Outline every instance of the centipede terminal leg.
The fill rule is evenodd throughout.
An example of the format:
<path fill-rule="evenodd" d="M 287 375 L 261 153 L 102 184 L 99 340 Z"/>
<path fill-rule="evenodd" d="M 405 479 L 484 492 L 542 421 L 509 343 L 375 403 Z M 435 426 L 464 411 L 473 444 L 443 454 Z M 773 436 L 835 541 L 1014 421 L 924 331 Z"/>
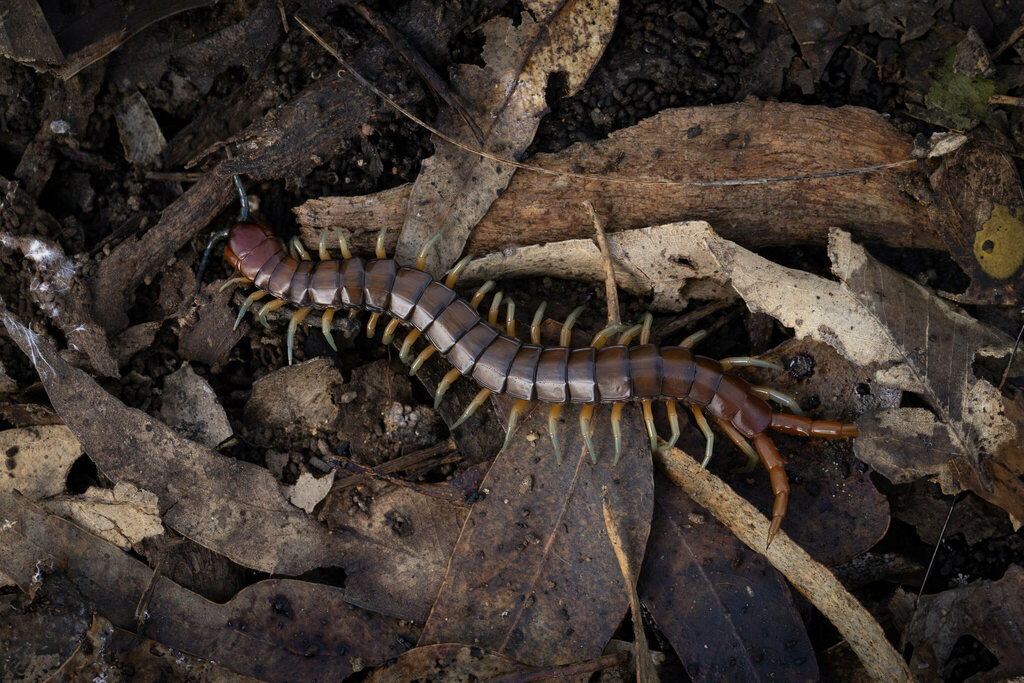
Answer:
<path fill-rule="evenodd" d="M 785 462 L 771 439 L 766 433 L 762 432 L 754 437 L 754 445 L 763 465 L 768 471 L 774 494 L 774 501 L 766 548 L 770 545 L 773 539 L 778 532 L 787 509 L 790 490 L 784 467 Z"/>

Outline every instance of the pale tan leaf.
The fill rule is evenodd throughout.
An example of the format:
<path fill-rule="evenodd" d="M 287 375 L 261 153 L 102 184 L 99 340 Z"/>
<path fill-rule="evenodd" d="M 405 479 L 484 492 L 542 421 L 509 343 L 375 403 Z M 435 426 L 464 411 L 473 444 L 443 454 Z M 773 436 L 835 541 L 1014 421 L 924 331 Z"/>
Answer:
<path fill-rule="evenodd" d="M 11 429 L 0 432 L 0 453 L 5 454 L 5 464 L 0 473 L 0 492 L 17 490 L 30 499 L 37 500 L 64 492 L 66 476 L 73 463 L 82 455 L 81 444 L 69 428 L 63 425 L 41 425 L 33 427 Z"/>
<path fill-rule="evenodd" d="M 124 550 L 130 549 L 145 538 L 162 534 L 163 528 L 159 515 L 158 498 L 154 493 L 140 489 L 127 482 L 118 482 L 113 489 L 91 488 L 79 496 L 67 496 L 46 501 L 42 506 L 48 511 L 71 520 L 92 533 Z"/>

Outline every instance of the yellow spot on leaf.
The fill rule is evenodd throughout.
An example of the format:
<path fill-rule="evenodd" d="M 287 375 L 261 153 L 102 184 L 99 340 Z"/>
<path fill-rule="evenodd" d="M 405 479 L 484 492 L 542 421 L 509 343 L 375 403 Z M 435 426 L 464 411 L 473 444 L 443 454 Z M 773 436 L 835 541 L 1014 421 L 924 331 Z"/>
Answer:
<path fill-rule="evenodd" d="M 990 217 L 976 234 L 974 245 L 974 255 L 984 272 L 994 278 L 1005 279 L 1013 275 L 1024 262 L 1024 223 L 1017 215 L 1017 209 L 1012 210 L 1007 206 L 996 204 Z"/>

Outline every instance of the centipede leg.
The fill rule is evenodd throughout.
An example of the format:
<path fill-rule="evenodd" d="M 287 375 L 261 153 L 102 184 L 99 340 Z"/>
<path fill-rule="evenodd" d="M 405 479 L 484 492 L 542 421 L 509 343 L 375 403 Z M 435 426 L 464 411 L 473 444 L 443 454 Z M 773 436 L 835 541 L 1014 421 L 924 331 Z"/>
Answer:
<path fill-rule="evenodd" d="M 401 319 L 395 318 L 390 321 L 386 327 L 381 339 L 381 343 L 385 345 L 389 345 L 398 327 L 401 323 Z"/>
<path fill-rule="evenodd" d="M 701 468 L 706 468 L 712 456 L 714 443 L 714 435 L 701 409 L 695 405 L 690 405 L 689 408 L 694 417 L 698 427 L 702 433 L 706 440 L 705 457 L 701 464 Z"/>
<path fill-rule="evenodd" d="M 247 283 L 251 282 L 248 278 L 242 277 L 237 277 L 227 280 L 218 290 L 218 292 L 222 292 L 227 289 L 234 285 L 243 283 Z"/>
<path fill-rule="evenodd" d="M 748 459 L 747 465 L 736 470 L 737 473 L 748 473 L 752 471 L 756 465 L 759 459 L 758 454 L 747 440 L 729 421 L 713 416 L 714 420 L 739 449 L 744 452 Z"/>
<path fill-rule="evenodd" d="M 516 335 L 515 305 L 512 300 L 508 299 L 506 302 L 506 316 L 505 327 L 507 335 L 514 338 Z"/>
<path fill-rule="evenodd" d="M 352 255 L 349 249 L 345 238 L 340 229 L 335 228 L 334 231 L 335 232 L 339 242 L 339 248 L 341 252 L 342 258 L 347 260 L 352 258 Z"/>
<path fill-rule="evenodd" d="M 421 334 L 419 330 L 413 329 L 406 336 L 402 344 L 399 355 L 399 359 L 404 363 L 409 363 L 411 354 L 412 346 Z"/>
<path fill-rule="evenodd" d="M 582 407 L 579 416 L 579 422 L 582 435 L 587 449 L 590 454 L 591 460 L 593 464 L 597 464 L 597 458 L 591 436 L 590 422 L 594 408 L 594 404 L 587 404 Z"/>
<path fill-rule="evenodd" d="M 419 253 L 415 263 L 415 267 L 420 270 L 425 270 L 427 259 L 431 250 L 442 235 L 442 233 L 438 232 L 428 240 L 424 244 Z"/>
<path fill-rule="evenodd" d="M 750 392 L 764 399 L 769 399 L 773 400 L 789 409 L 793 413 L 799 416 L 803 416 L 803 412 L 795 398 L 785 393 L 770 387 L 759 386 L 755 386 L 750 388 Z"/>
<path fill-rule="evenodd" d="M 462 374 L 455 368 L 449 370 L 438 384 L 435 394 L 434 409 L 439 408 L 442 398 L 452 384 Z"/>
<path fill-rule="evenodd" d="M 773 539 L 779 530 L 787 509 L 790 489 L 784 467 L 785 463 L 771 439 L 766 433 L 762 432 L 754 436 L 754 444 L 761 461 L 768 471 L 774 494 L 774 501 L 766 548 L 770 546 Z"/>
<path fill-rule="evenodd" d="M 643 328 L 642 324 L 636 324 L 626 329 L 619 337 L 617 341 L 618 345 L 628 346 L 632 341 L 632 340 Z"/>
<path fill-rule="evenodd" d="M 413 362 L 410 368 L 410 375 L 415 375 L 422 366 L 424 362 L 432 356 L 436 352 L 436 348 L 432 346 L 428 346 L 419 353 Z"/>
<path fill-rule="evenodd" d="M 321 329 L 323 335 L 332 349 L 336 352 L 338 351 L 336 344 L 331 331 L 331 326 L 335 312 L 335 309 L 326 309 L 321 316 Z"/>
<path fill-rule="evenodd" d="M 311 260 L 310 255 L 302 243 L 298 236 L 294 236 L 289 243 L 289 250 L 294 258 L 297 260 Z"/>
<path fill-rule="evenodd" d="M 562 464 L 562 454 L 558 440 L 558 423 L 563 405 L 559 403 L 553 403 L 549 411 L 548 421 L 549 433 L 556 458 L 556 464 Z"/>
<path fill-rule="evenodd" d="M 620 332 L 625 329 L 625 326 L 618 324 L 614 324 L 606 327 L 597 333 L 593 338 L 590 346 L 596 349 L 603 348 L 613 335 Z"/>
<path fill-rule="evenodd" d="M 328 229 L 321 230 L 318 246 L 318 255 L 321 261 L 330 260 L 330 255 L 326 245 L 329 233 Z"/>
<path fill-rule="evenodd" d="M 614 464 L 618 464 L 621 456 L 622 448 L 621 416 L 624 404 L 622 403 L 617 403 L 612 406 L 611 413 L 611 424 L 614 440 L 615 451 L 614 454 Z"/>
<path fill-rule="evenodd" d="M 243 303 L 240 309 L 232 330 L 237 329 L 247 310 L 248 310 L 252 303 L 264 297 L 266 293 L 262 291 L 258 290 L 249 295 Z"/>
<path fill-rule="evenodd" d="M 289 366 L 293 361 L 293 349 L 295 332 L 298 324 L 308 315 L 312 308 L 308 307 L 301 307 L 292 316 L 289 321 L 287 336 L 287 353 Z"/>
<path fill-rule="evenodd" d="M 472 255 L 467 255 L 458 261 L 448 272 L 444 284 L 450 288 L 453 288 L 466 267 L 474 258 Z"/>
<path fill-rule="evenodd" d="M 685 338 L 679 345 L 680 347 L 689 349 L 705 338 L 708 334 L 706 330 L 700 330 Z"/>
<path fill-rule="evenodd" d="M 650 343 L 650 337 L 653 320 L 653 315 L 650 313 L 645 313 L 641 327 L 639 343 L 643 345 Z"/>
<path fill-rule="evenodd" d="M 482 284 L 478 290 L 474 294 L 470 301 L 470 305 L 475 309 L 477 309 L 480 303 L 486 295 L 489 292 L 493 289 L 496 283 L 492 280 L 488 280 Z"/>
<path fill-rule="evenodd" d="M 642 410 L 650 441 L 650 447 L 652 452 L 657 451 L 657 436 L 652 407 L 654 402 L 652 400 L 641 401 Z"/>
<path fill-rule="evenodd" d="M 257 316 L 260 322 L 265 328 L 269 328 L 269 324 L 266 319 L 266 315 L 271 312 L 286 305 L 285 301 L 281 299 L 276 299 L 273 301 L 269 302 L 262 307 L 257 314 Z"/>
<path fill-rule="evenodd" d="M 567 317 L 561 328 L 559 344 L 564 347 L 569 346 L 571 335 L 571 331 L 579 317 L 585 309 L 583 306 L 579 306 L 572 311 Z"/>
<path fill-rule="evenodd" d="M 499 291 L 494 296 L 488 311 L 488 322 L 493 326 L 497 326 L 497 320 L 501 302 L 503 297 L 503 292 Z"/>
<path fill-rule="evenodd" d="M 490 389 L 482 388 L 475 396 L 454 424 L 451 425 L 450 429 L 453 430 L 458 427 L 468 419 L 484 402 L 493 393 Z"/>
<path fill-rule="evenodd" d="M 385 223 L 381 228 L 377 236 L 375 248 L 375 255 L 377 259 L 386 259 L 387 257 L 386 251 L 384 246 L 387 227 Z"/>
<path fill-rule="evenodd" d="M 366 327 L 366 336 L 371 339 L 375 334 L 376 325 L 381 315 L 379 312 L 373 312 L 370 316 L 367 322 Z"/>
<path fill-rule="evenodd" d="M 547 301 L 543 301 L 536 310 L 532 320 L 530 329 L 531 337 L 531 342 L 534 344 L 540 344 L 540 327 L 543 320 L 545 310 L 547 305 Z"/>
<path fill-rule="evenodd" d="M 669 441 L 658 450 L 663 452 L 672 449 L 675 445 L 680 435 L 680 428 L 675 401 L 669 400 L 665 402 L 670 425 L 671 432 Z"/>
<path fill-rule="evenodd" d="M 508 426 L 506 432 L 506 436 L 501 450 L 503 450 L 508 447 L 516 428 L 520 416 L 531 403 L 524 399 L 517 399 L 510 410 L 508 417 Z"/>
<path fill-rule="evenodd" d="M 757 367 L 769 369 L 779 372 L 783 370 L 782 366 L 775 362 L 748 356 L 742 356 L 740 357 L 731 357 L 719 360 L 719 364 L 722 366 L 723 370 L 729 370 L 735 367 Z"/>

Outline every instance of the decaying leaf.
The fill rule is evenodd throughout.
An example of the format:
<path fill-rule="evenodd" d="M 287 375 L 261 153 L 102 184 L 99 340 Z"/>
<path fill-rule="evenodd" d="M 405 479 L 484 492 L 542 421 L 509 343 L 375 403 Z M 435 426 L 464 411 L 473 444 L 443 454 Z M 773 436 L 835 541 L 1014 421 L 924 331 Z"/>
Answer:
<path fill-rule="evenodd" d="M 345 589 L 293 580 L 266 580 L 247 587 L 224 604 L 214 604 L 164 578 L 149 567 L 63 519 L 46 513 L 16 494 L 0 493 L 0 518 L 11 521 L 0 533 L 0 568 L 12 576 L 24 591 L 35 580 L 46 591 L 55 573 L 72 584 L 87 605 L 116 626 L 145 634 L 167 645 L 213 661 L 235 672 L 263 679 L 341 680 L 358 668 L 382 662 L 403 652 L 417 635 L 416 626 L 358 608 L 348 600 Z"/>
<path fill-rule="evenodd" d="M 450 643 L 417 647 L 401 655 L 392 663 L 373 672 L 366 680 L 370 683 L 403 683 L 414 680 L 433 681 L 437 683 L 456 683 L 469 680 L 488 680 L 497 676 L 527 669 L 524 665 L 509 657 L 474 646 Z"/>
<path fill-rule="evenodd" d="M 194 372 L 189 364 L 185 363 L 176 371 L 165 378 L 160 416 L 169 425 L 186 437 L 212 448 L 229 438 L 233 433 L 225 411 L 208 382 Z"/>
<path fill-rule="evenodd" d="M 56 495 L 64 491 L 67 474 L 72 465 L 82 454 L 82 446 L 70 429 L 63 425 L 41 425 L 0 431 L 0 451 L 4 456 L 4 465 L 0 473 L 0 492 L 17 490 L 31 499 L 36 500 Z"/>
<path fill-rule="evenodd" d="M 312 430 L 325 428 L 338 417 L 338 409 L 332 398 L 332 388 L 344 384 L 344 379 L 328 357 L 320 357 L 292 366 L 286 367 L 262 377 L 253 384 L 252 395 L 246 406 L 247 420 L 270 426 L 296 430 Z"/>
<path fill-rule="evenodd" d="M 87 374 L 66 364 L 53 350 L 52 342 L 26 328 L 7 310 L 2 319 L 10 336 L 33 361 L 55 409 L 75 433 L 101 472 L 112 480 L 128 482 L 157 494 L 165 525 L 245 566 L 272 573 L 295 575 L 322 566 L 338 566 L 346 571 L 346 595 L 350 601 L 407 619 L 425 619 L 445 566 L 408 549 L 400 537 L 381 543 L 339 530 L 331 533 L 285 499 L 275 478 L 264 468 L 222 456 L 177 434 L 163 423 L 138 410 L 131 409 L 100 388 Z"/>
<path fill-rule="evenodd" d="M 597 410 L 592 425 L 598 462 L 593 465 L 578 428 L 579 407 L 569 405 L 561 412 L 560 441 L 566 459 L 559 465 L 547 438 L 547 411 L 537 410 L 521 424 L 509 447 L 499 454 L 481 486 L 482 497 L 474 503 L 451 558 L 448 571 L 424 629 L 420 645 L 450 642 L 472 643 L 535 666 L 559 665 L 598 657 L 616 629 L 627 607 L 620 568 L 603 528 L 602 487 L 607 487 L 608 499 L 627 538 L 631 566 L 638 566 L 650 526 L 653 484 L 645 430 L 636 410 L 623 411 L 623 455 L 618 465 L 612 462 L 613 449 L 607 411 Z M 532 432 L 545 436 L 531 439 Z"/>
<path fill-rule="evenodd" d="M 1024 621 L 1024 603 L 1020 600 L 1024 589 L 1024 571 L 1018 565 L 1010 565 L 1002 579 L 995 581 L 979 581 L 962 587 L 923 597 L 914 611 L 914 597 L 900 590 L 892 600 L 893 611 L 908 643 L 914 645 L 910 665 L 920 678 L 933 680 L 949 678 L 947 663 L 955 645 L 964 635 L 976 638 L 998 661 L 997 666 L 985 672 L 983 678 L 975 677 L 979 680 L 1006 680 L 1024 675 L 1024 651 L 1020 650 L 1021 626 Z"/>
<path fill-rule="evenodd" d="M 126 482 L 118 482 L 112 490 L 92 487 L 79 496 L 67 496 L 46 501 L 42 506 L 47 510 L 73 521 L 85 529 L 123 550 L 128 550 L 145 538 L 162 534 L 164 530 L 159 515 L 157 495 L 141 490 Z"/>
<path fill-rule="evenodd" d="M 613 30 L 618 11 L 618 1 L 572 0 L 558 4 L 529 0 L 517 26 L 508 18 L 494 18 L 479 29 L 485 37 L 482 67 L 460 64 L 451 80 L 471 114 L 479 121 L 483 134 L 482 147 L 503 158 L 517 158 L 531 143 L 540 121 L 547 109 L 546 92 L 549 75 L 556 71 L 564 74 L 566 94 L 571 95 L 583 85 L 603 52 Z M 415 209 L 408 212 L 396 251 L 396 260 L 411 264 L 427 240 L 443 231 L 445 238 L 436 244 L 425 269 L 436 275 L 452 265 L 462 252 L 469 233 L 507 184 L 516 170 L 434 138 L 438 153 L 423 161 L 408 203 Z M 474 139 L 468 132 L 461 138 Z M 455 118 L 448 125 L 462 120 Z"/>
<path fill-rule="evenodd" d="M 288 499 L 292 504 L 311 515 L 315 507 L 330 491 L 334 478 L 334 471 L 318 478 L 308 472 L 302 472 L 294 485 L 286 488 Z"/>

